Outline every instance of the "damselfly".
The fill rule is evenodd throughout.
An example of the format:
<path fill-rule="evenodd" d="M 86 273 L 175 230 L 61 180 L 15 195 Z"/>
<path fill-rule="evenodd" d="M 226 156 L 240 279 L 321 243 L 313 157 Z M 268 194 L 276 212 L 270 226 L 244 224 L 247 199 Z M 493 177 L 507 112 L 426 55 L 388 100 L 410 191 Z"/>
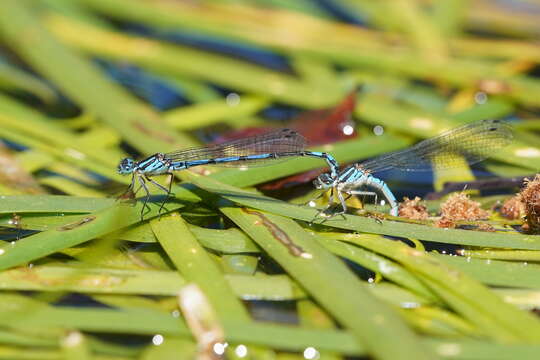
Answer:
<path fill-rule="evenodd" d="M 324 159 L 328 164 L 330 168 L 329 178 L 336 178 L 339 166 L 335 159 L 329 154 L 322 152 L 305 151 L 307 143 L 305 138 L 296 131 L 288 129 L 282 129 L 261 135 L 227 142 L 221 144 L 198 148 L 193 148 L 167 153 L 157 153 L 139 161 L 128 158 L 123 159 L 118 166 L 118 173 L 124 175 L 132 174 L 131 183 L 126 192 L 133 190 L 138 181 L 139 187 L 135 190 L 136 194 L 142 187 L 146 194 L 141 214 L 142 219 L 150 195 L 146 182 L 149 182 L 166 192 L 167 196 L 159 209 L 161 211 L 171 191 L 173 172 L 201 165 L 243 166 L 285 158 L 307 156 Z M 169 175 L 168 188 L 150 178 L 157 175 Z"/>
<path fill-rule="evenodd" d="M 469 164 L 474 164 L 489 157 L 512 141 L 513 133 L 511 126 L 503 120 L 484 120 L 465 125 L 445 132 L 437 136 L 423 141 L 409 148 L 379 156 L 373 159 L 351 165 L 339 172 L 337 178 L 332 174 L 321 174 L 314 182 L 316 189 L 332 189 L 329 204 L 321 213 L 327 210 L 333 203 L 335 193 L 342 207 L 341 211 L 331 215 L 341 214 L 347 211 L 344 194 L 348 197 L 355 195 L 376 195 L 375 192 L 362 190 L 362 188 L 371 188 L 382 193 L 391 207 L 390 214 L 398 217 L 398 205 L 395 197 L 385 182 L 371 174 L 392 169 L 396 169 L 404 171 L 428 171 L 433 168 L 440 169 L 447 169 L 463 164 L 463 159 Z"/>

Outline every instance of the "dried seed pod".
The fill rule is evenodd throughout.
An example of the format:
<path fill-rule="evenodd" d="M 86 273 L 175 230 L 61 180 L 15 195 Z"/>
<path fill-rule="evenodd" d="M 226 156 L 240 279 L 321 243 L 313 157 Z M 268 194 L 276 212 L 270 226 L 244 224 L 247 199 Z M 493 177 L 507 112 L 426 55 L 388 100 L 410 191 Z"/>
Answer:
<path fill-rule="evenodd" d="M 450 196 L 441 206 L 441 217 L 454 221 L 465 220 L 478 220 L 487 219 L 489 216 L 489 212 L 481 208 L 479 203 L 470 199 L 466 193 L 462 192 L 460 193 L 456 193 Z"/>
<path fill-rule="evenodd" d="M 525 188 L 521 191 L 519 195 L 523 203 L 525 208 L 526 219 L 527 223 L 523 226 L 525 231 L 536 233 L 540 232 L 540 174 L 537 174 L 533 180 L 527 179 L 525 181 Z"/>
<path fill-rule="evenodd" d="M 523 203 L 520 194 L 512 197 L 505 201 L 500 210 L 502 216 L 508 219 L 514 220 L 521 218 L 525 215 L 525 204 Z"/>
<path fill-rule="evenodd" d="M 399 216 L 405 218 L 416 220 L 426 220 L 429 215 L 427 209 L 424 203 L 420 197 L 416 197 L 413 199 L 409 199 L 408 197 L 404 197 L 404 201 L 399 205 Z"/>

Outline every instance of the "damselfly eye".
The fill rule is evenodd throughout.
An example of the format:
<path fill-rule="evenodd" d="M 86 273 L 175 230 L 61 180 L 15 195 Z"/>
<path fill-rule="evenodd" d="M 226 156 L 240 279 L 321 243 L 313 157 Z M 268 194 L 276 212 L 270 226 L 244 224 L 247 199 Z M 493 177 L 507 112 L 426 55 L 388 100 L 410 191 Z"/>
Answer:
<path fill-rule="evenodd" d="M 313 181 L 314 186 L 318 189 L 328 188 L 328 187 L 332 185 L 333 182 L 331 176 L 328 174 L 325 173 L 320 175 L 319 174 L 318 178 Z"/>
<path fill-rule="evenodd" d="M 135 163 L 133 159 L 129 158 L 125 158 L 119 163 L 117 171 L 118 171 L 118 173 L 123 175 L 132 173 L 134 169 L 134 165 Z"/>

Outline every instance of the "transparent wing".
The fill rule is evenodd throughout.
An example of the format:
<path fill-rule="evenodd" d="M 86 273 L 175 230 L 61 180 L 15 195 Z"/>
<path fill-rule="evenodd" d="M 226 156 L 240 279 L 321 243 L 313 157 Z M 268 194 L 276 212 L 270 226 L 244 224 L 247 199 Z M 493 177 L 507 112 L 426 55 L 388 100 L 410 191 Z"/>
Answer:
<path fill-rule="evenodd" d="M 509 144 L 513 138 L 512 128 L 507 122 L 500 120 L 484 120 L 462 126 L 445 132 L 438 136 L 423 141 L 409 148 L 387 154 L 362 162 L 360 166 L 373 173 L 396 168 L 403 171 L 428 171 L 433 168 L 446 169 L 458 166 L 462 163 L 462 159 L 466 160 L 468 164 L 473 164 L 481 161 L 489 157 L 495 152 Z"/>
<path fill-rule="evenodd" d="M 186 149 L 165 154 L 165 157 L 173 161 L 186 161 L 215 159 L 242 156 L 257 155 L 273 153 L 283 153 L 298 152 L 304 150 L 307 145 L 306 139 L 302 135 L 295 131 L 290 129 L 281 129 L 260 135 L 232 141 L 206 147 Z M 265 159 L 263 160 L 246 160 L 215 164 L 219 166 L 231 166 L 235 167 L 248 165 L 250 166 L 268 163 L 269 162 L 275 163 L 281 160 Z"/>

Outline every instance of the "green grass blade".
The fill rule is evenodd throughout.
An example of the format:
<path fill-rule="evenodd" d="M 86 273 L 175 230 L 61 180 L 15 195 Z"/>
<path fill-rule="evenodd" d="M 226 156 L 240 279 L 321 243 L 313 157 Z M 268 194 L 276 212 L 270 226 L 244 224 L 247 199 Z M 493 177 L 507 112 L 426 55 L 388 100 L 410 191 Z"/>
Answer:
<path fill-rule="evenodd" d="M 221 204 L 220 209 L 244 230 L 292 276 L 341 323 L 352 331 L 360 341 L 370 348 L 372 352 L 381 358 L 400 358 L 405 348 L 407 354 L 414 354 L 418 358 L 429 357 L 423 348 L 416 345 L 409 349 L 416 340 L 414 335 L 403 325 L 394 312 L 374 300 L 341 262 L 317 243 L 315 239 L 291 220 L 266 213 L 254 212 L 250 214 L 226 204 Z M 381 337 L 395 340 L 392 346 L 385 349 L 375 346 Z M 342 287 L 340 283 L 348 283 L 348 287 Z M 366 318 L 365 313 L 371 314 Z M 350 286 L 356 282 L 357 286 Z M 340 279 L 339 283 L 334 279 Z"/>
<path fill-rule="evenodd" d="M 191 173 L 186 173 L 193 183 L 210 192 L 215 193 L 236 203 L 292 218 L 309 222 L 313 221 L 316 223 L 321 222 L 326 226 L 362 232 L 395 236 L 443 243 L 500 248 L 508 248 L 536 250 L 540 249 L 540 236 L 532 235 L 482 232 L 456 229 L 444 229 L 391 220 L 385 220 L 381 221 L 368 217 L 350 215 L 338 216 L 330 219 L 316 218 L 317 210 L 306 207 L 302 207 L 259 195 L 226 185 L 207 178 L 198 177 Z"/>
<path fill-rule="evenodd" d="M 57 41 L 41 24 L 40 20 L 31 7 L 32 1 L 7 0 L 0 3 L 0 9 L 3 15 L 0 19 L 0 32 L 5 40 L 22 57 L 37 70 L 42 73 L 79 103 L 100 116 L 110 126 L 115 129 L 134 147 L 145 153 L 174 150 L 188 144 L 193 144 L 190 138 L 181 135 L 168 128 L 164 122 L 159 120 L 159 116 L 148 107 L 137 100 L 123 89 L 106 80 L 101 72 L 86 59 Z M 26 33 L 21 35 L 21 29 Z M 45 58 L 43 54 L 50 55 Z M 159 123 L 159 129 L 155 128 Z"/>
<path fill-rule="evenodd" d="M 0 61 L 0 88 L 10 90 L 26 91 L 36 96 L 45 103 L 52 103 L 57 100 L 57 96 L 50 86 L 34 76 L 16 67 L 2 61 Z"/>
<path fill-rule="evenodd" d="M 188 281 L 196 283 L 207 297 L 218 317 L 222 321 L 236 319 L 240 321 L 250 321 L 246 310 L 233 293 L 217 265 L 209 256 L 190 231 L 186 223 L 177 213 L 149 222 L 158 240 L 181 274 L 185 276 Z"/>
<path fill-rule="evenodd" d="M 336 104 L 345 92 L 345 86 L 340 86 L 338 81 L 324 83 L 316 87 L 297 78 L 289 75 L 245 62 L 238 61 L 229 57 L 210 53 L 179 45 L 174 46 L 161 42 L 111 31 L 57 15 L 48 17 L 48 28 L 57 36 L 69 45 L 74 46 L 91 54 L 97 54 L 101 57 L 109 59 L 133 62 L 152 70 L 173 75 L 188 76 L 217 84 L 226 88 L 233 88 L 245 92 L 257 94 L 287 103 L 308 108 L 330 106 Z M 135 50 L 141 46 L 150 47 L 155 51 L 142 53 Z M 220 71 L 216 72 L 207 70 L 219 66 Z M 112 42 L 117 46 L 102 46 Z M 304 96 L 309 91 L 310 96 Z"/>
<path fill-rule="evenodd" d="M 468 275 L 488 285 L 508 287 L 519 287 L 533 289 L 540 289 L 540 265 L 532 263 L 523 262 L 505 261 L 486 259 L 478 259 L 466 257 L 451 256 L 432 254 L 438 259 L 445 263 L 458 269 Z"/>
<path fill-rule="evenodd" d="M 523 342 L 540 343 L 540 322 L 528 313 L 520 310 L 513 306 L 504 303 L 501 299 L 478 282 L 450 266 L 446 265 L 430 254 L 411 248 L 404 244 L 386 239 L 379 236 L 367 235 L 346 235 L 337 237 L 377 252 L 399 262 L 411 271 L 418 273 L 425 282 L 432 288 L 451 306 L 471 322 L 479 327 L 484 332 L 501 341 L 514 342 Z"/>
<path fill-rule="evenodd" d="M 135 207 L 124 203 L 119 203 L 112 206 L 88 215 L 82 215 L 77 221 L 21 239 L 14 244 L 8 244 L 0 247 L 0 269 L 5 269 L 32 261 L 61 250 L 70 247 L 80 244 L 111 232 L 128 226 L 136 223 L 140 221 L 140 212 L 142 205 L 139 201 Z M 158 207 L 152 207 L 145 215 L 147 220 L 158 215 Z M 168 206 L 170 211 L 177 209 L 181 206 L 170 202 Z"/>
<path fill-rule="evenodd" d="M 114 204 L 116 199 L 91 198 L 70 196 L 58 195 L 41 195 L 37 196 L 33 195 L 18 195 L 16 196 L 2 196 L 0 204 L 0 213 L 8 214 L 15 213 L 79 213 L 92 212 L 103 209 Z"/>

